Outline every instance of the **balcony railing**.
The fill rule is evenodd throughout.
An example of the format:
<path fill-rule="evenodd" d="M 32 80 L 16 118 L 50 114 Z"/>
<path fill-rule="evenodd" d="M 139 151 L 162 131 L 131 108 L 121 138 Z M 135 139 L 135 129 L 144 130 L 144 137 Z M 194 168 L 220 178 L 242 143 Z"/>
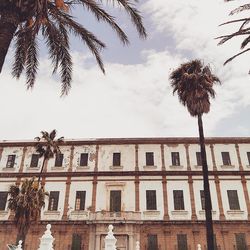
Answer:
<path fill-rule="evenodd" d="M 118 212 L 102 211 L 98 211 L 94 213 L 90 213 L 90 220 L 109 220 L 130 221 L 134 221 L 141 220 L 141 214 L 140 212 L 124 211 Z"/>

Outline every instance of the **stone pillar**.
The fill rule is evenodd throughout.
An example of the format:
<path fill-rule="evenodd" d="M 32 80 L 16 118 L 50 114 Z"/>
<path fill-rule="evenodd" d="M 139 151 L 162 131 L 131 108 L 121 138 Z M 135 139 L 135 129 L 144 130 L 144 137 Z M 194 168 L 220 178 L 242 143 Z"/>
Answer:
<path fill-rule="evenodd" d="M 67 214 L 69 209 L 69 197 L 71 182 L 71 177 L 69 176 L 67 177 L 66 186 L 65 197 L 64 202 L 64 206 L 63 215 L 62 219 L 65 220 L 69 219 L 68 218 Z"/>
<path fill-rule="evenodd" d="M 189 190 L 190 194 L 191 208 L 192 213 L 191 215 L 191 219 L 193 220 L 197 220 L 197 218 L 195 206 L 195 200 L 194 195 L 193 184 L 193 180 L 191 175 L 188 176 Z"/>
<path fill-rule="evenodd" d="M 221 220 L 225 220 L 225 218 L 223 206 L 221 194 L 220 186 L 219 182 L 220 183 L 218 176 L 215 176 L 215 180 L 216 190 L 218 202 L 219 208 L 219 219 Z"/>
<path fill-rule="evenodd" d="M 248 216 L 248 220 L 250 220 L 250 206 L 249 193 L 248 193 L 246 181 L 245 176 L 241 176 L 241 180 L 243 188 L 244 196 L 247 208 Z"/>
<path fill-rule="evenodd" d="M 95 241 L 95 248 L 96 250 L 100 250 L 101 248 L 101 238 L 100 234 L 96 234 Z"/>
<path fill-rule="evenodd" d="M 164 210 L 164 220 L 169 220 L 168 205 L 168 199 L 167 186 L 167 182 L 166 177 L 164 174 L 162 177 L 162 182 L 163 194 Z"/>
<path fill-rule="evenodd" d="M 129 236 L 129 249 L 134 249 L 134 236 L 135 235 L 131 234 Z"/>
<path fill-rule="evenodd" d="M 187 165 L 187 170 L 190 171 L 191 171 L 190 157 L 189 154 L 189 144 L 185 144 L 184 146 L 185 146 L 186 155 Z"/>
<path fill-rule="evenodd" d="M 212 144 L 210 144 L 211 153 L 213 166 L 213 171 L 217 171 L 216 161 L 215 158 L 214 149 L 214 145 Z"/>
<path fill-rule="evenodd" d="M 237 144 L 235 144 L 236 153 L 238 161 L 239 166 L 239 170 L 242 171 L 243 171 L 243 167 L 242 163 L 239 149 L 239 145 Z"/>
<path fill-rule="evenodd" d="M 27 147 L 24 147 L 23 150 L 21 161 L 19 171 L 20 173 L 23 172 L 24 162 L 25 156 L 27 149 Z"/>
<path fill-rule="evenodd" d="M 92 184 L 93 184 L 92 196 L 92 200 L 91 211 L 92 212 L 94 213 L 96 209 L 96 200 L 97 184 L 97 176 L 94 176 Z M 95 172 L 99 171 L 98 170 L 98 161 L 99 149 L 99 145 L 96 145 L 95 163 L 94 173 Z"/>
<path fill-rule="evenodd" d="M 53 243 L 54 239 L 51 233 L 51 226 L 49 223 L 46 227 L 47 230 L 46 230 L 44 234 L 40 239 L 40 245 L 38 250 L 54 250 L 53 247 Z"/>
<path fill-rule="evenodd" d="M 109 230 L 108 234 L 105 238 L 105 250 L 116 250 L 116 243 L 117 239 L 114 237 L 113 232 L 113 226 L 111 225 L 110 224 L 108 228 Z"/>
<path fill-rule="evenodd" d="M 140 185 L 139 175 L 136 175 L 135 178 L 135 183 L 134 181 L 135 185 L 135 211 L 138 212 L 140 211 L 140 198 L 139 183 Z M 139 171 L 138 160 L 138 144 L 136 144 L 135 147 L 135 171 L 137 172 Z"/>

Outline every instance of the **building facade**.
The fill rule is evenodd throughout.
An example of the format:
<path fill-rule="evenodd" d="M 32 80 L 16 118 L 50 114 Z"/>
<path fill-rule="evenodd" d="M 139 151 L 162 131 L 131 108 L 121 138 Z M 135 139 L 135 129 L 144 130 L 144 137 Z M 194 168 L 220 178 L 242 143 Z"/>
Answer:
<path fill-rule="evenodd" d="M 136 241 L 140 241 L 141 250 L 195 250 L 198 243 L 202 245 L 202 249 L 206 249 L 204 198 L 200 150 L 197 138 L 146 138 L 144 139 L 105 139 L 83 140 L 68 140 L 60 146 L 61 154 L 47 162 L 42 177 L 45 189 L 50 195 L 41 214 L 41 220 L 30 229 L 26 242 L 26 250 L 36 250 L 41 236 L 47 223 L 51 223 L 56 250 L 104 250 L 104 238 L 109 224 L 113 224 L 118 250 L 134 250 Z M 206 148 L 212 200 L 212 211 L 214 223 L 215 243 L 218 250 L 243 250 L 250 249 L 250 138 L 206 138 Z M 16 235 L 16 229 L 13 220 L 13 214 L 7 209 L 8 191 L 11 184 L 20 185 L 23 179 L 39 175 L 43 159 L 38 156 L 34 147 L 34 142 L 6 142 L 0 142 L 0 249 L 6 249 L 6 244 L 15 243 Z"/>

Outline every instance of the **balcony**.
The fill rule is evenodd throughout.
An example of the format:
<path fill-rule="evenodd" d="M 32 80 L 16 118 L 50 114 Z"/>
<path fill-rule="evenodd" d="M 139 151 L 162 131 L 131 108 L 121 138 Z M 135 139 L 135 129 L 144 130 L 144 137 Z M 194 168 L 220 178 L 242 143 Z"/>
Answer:
<path fill-rule="evenodd" d="M 90 213 L 90 215 L 89 220 L 92 221 L 96 220 L 101 221 L 137 221 L 141 219 L 141 214 L 140 212 L 124 211 L 118 212 L 102 211 L 98 211 L 94 213 Z"/>

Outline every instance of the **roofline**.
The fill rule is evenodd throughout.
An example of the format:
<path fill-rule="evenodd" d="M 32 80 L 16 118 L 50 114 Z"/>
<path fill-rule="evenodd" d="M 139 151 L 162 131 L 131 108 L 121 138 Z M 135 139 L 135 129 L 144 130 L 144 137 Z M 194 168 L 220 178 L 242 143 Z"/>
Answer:
<path fill-rule="evenodd" d="M 151 138 L 112 138 L 80 139 L 65 139 L 63 145 L 102 145 L 111 145 L 134 144 L 195 144 L 199 143 L 199 137 L 153 137 Z M 250 143 L 250 137 L 208 137 L 204 139 L 206 144 L 243 144 Z M 35 146 L 36 141 L 32 140 L 16 141 L 11 141 L 5 140 L 0 142 L 0 147 L 5 147 L 10 146 L 8 147 L 25 146 Z"/>

